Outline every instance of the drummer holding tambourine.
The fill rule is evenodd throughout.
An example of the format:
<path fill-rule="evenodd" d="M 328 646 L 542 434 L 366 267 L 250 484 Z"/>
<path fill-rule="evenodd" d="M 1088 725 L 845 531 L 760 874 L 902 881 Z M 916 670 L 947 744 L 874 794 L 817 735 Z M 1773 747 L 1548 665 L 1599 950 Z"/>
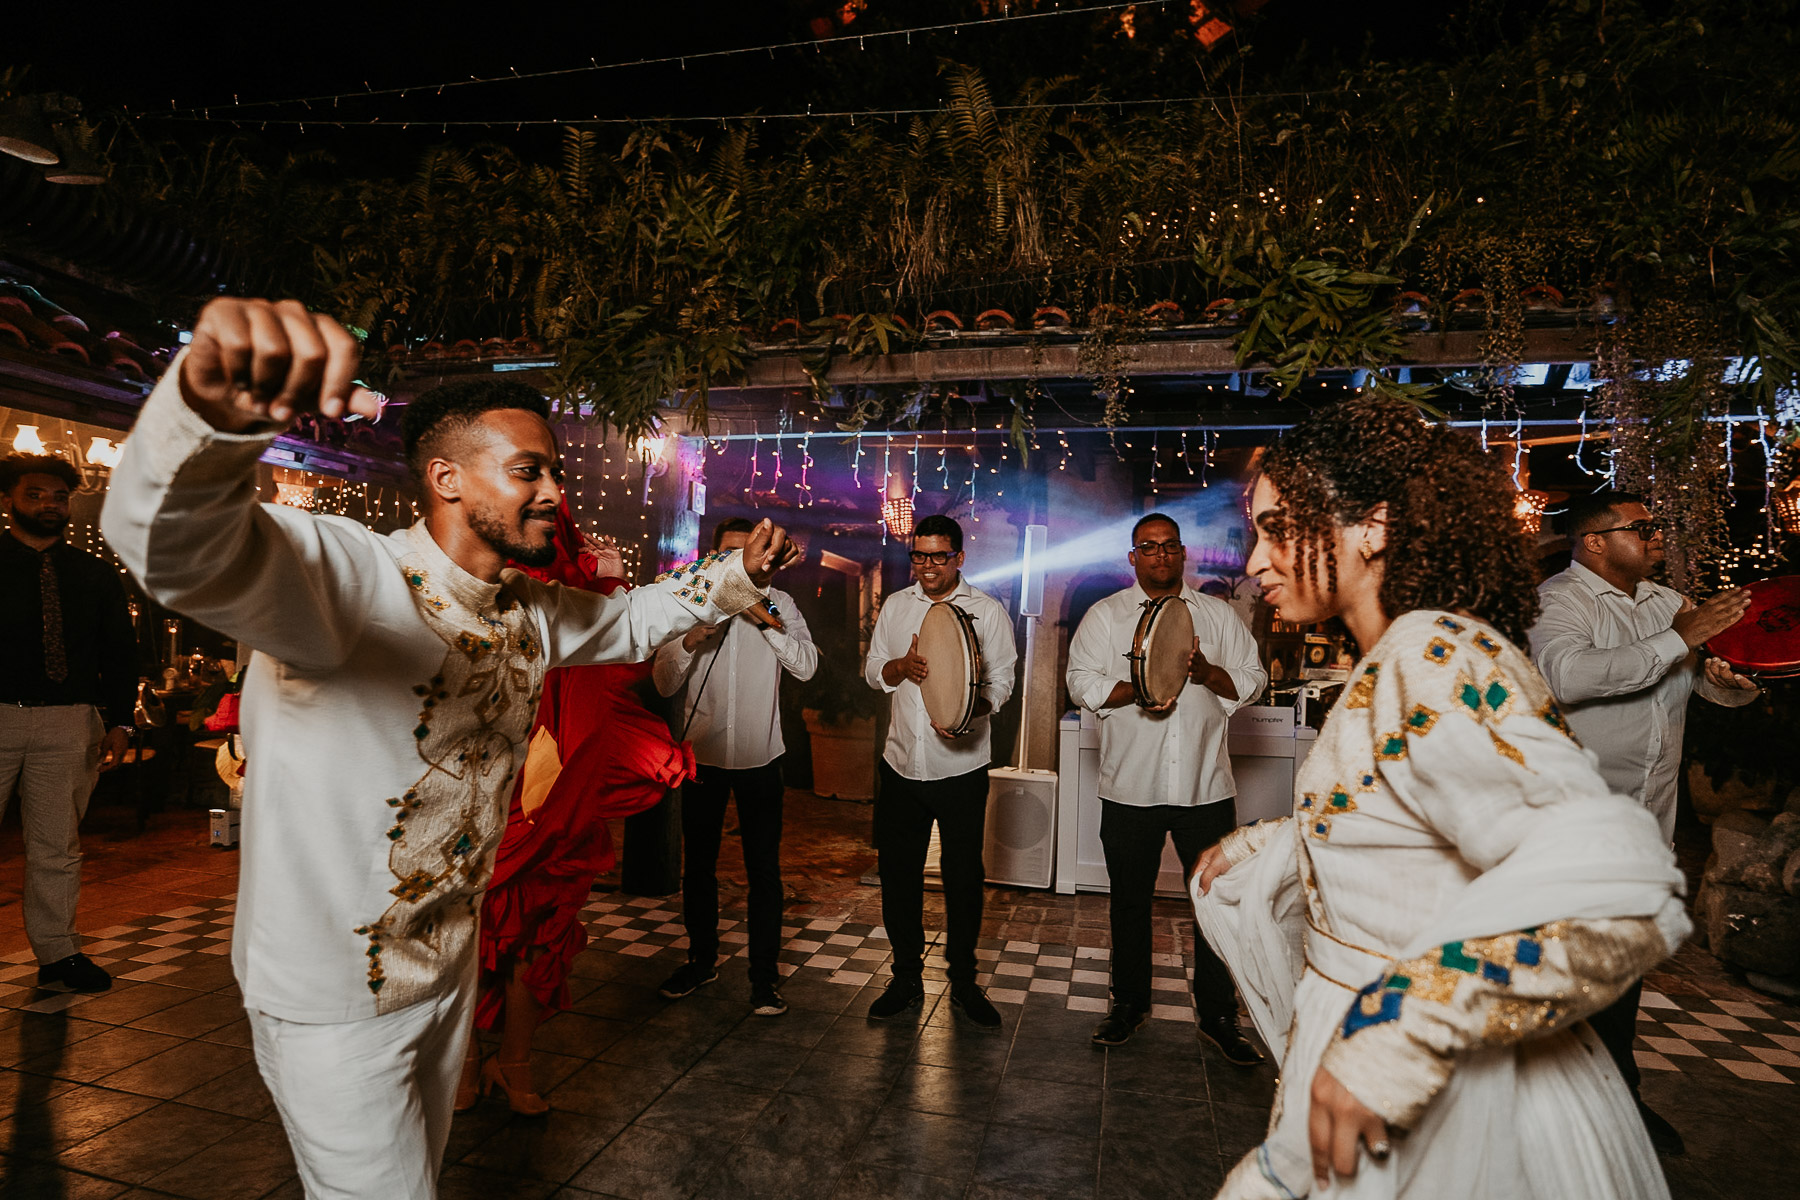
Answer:
<path fill-rule="evenodd" d="M 1184 868 L 1191 871 L 1200 853 L 1236 827 L 1234 783 L 1226 741 L 1229 714 L 1258 695 L 1267 682 L 1256 644 L 1232 607 L 1184 584 L 1185 551 L 1177 522 L 1158 512 L 1137 521 L 1128 558 L 1138 578 L 1133 586 L 1097 602 L 1084 617 L 1071 642 L 1067 675 L 1070 698 L 1100 717 L 1101 838 L 1111 887 L 1112 1009 L 1092 1034 L 1094 1043 L 1113 1047 L 1127 1041 L 1149 1016 L 1151 1000 L 1151 905 L 1165 839 L 1172 836 Z M 1230 973 L 1196 928 L 1193 989 L 1199 1032 L 1233 1064 L 1253 1065 L 1263 1056 L 1239 1031 L 1234 985 Z"/>
<path fill-rule="evenodd" d="M 884 925 L 893 949 L 893 979 L 868 1012 L 876 1020 L 899 1016 L 923 1003 L 923 874 L 934 820 L 939 832 L 951 1005 L 956 1013 L 981 1028 L 997 1028 L 1002 1021 L 976 981 L 975 950 L 983 912 L 985 873 L 982 855 L 991 753 L 988 714 L 1005 703 L 1013 690 L 1016 655 L 1012 622 L 1000 604 L 962 579 L 962 529 L 952 518 L 937 514 L 920 520 L 915 530 L 910 555 L 915 584 L 886 598 L 872 634 L 864 678 L 893 697 L 874 818 Z"/>

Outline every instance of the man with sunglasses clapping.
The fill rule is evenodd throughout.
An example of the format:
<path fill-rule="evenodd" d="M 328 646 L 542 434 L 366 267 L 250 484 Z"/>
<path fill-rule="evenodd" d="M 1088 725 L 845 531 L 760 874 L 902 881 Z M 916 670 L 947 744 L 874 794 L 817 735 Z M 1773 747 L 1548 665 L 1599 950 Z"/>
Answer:
<path fill-rule="evenodd" d="M 1723 706 L 1740 707 L 1757 698 L 1758 685 L 1715 658 L 1700 659 L 1699 647 L 1743 618 L 1750 599 L 1743 589 L 1725 590 L 1700 605 L 1648 577 L 1665 559 L 1662 525 L 1650 515 L 1640 495 L 1603 489 L 1571 500 L 1564 523 L 1571 541 L 1572 565 L 1540 585 L 1541 614 L 1530 635 L 1533 655 L 1579 742 L 1597 756 L 1601 773 L 1612 789 L 1635 797 L 1659 819 L 1664 837 L 1672 840 L 1687 706 L 1692 692 Z M 1609 1007 L 1589 1018 L 1636 1099 L 1640 1073 L 1632 1051 L 1641 981 Z M 1681 1153 L 1680 1133 L 1639 1100 L 1637 1105 L 1655 1145 L 1664 1153 Z"/>

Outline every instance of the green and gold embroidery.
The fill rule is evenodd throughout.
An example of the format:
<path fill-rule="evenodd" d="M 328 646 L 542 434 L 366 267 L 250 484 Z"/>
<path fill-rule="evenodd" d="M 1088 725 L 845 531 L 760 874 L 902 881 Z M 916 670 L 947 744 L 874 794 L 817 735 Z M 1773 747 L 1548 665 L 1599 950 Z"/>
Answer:
<path fill-rule="evenodd" d="M 440 672 L 412 689 L 421 702 L 413 732 L 425 772 L 402 796 L 384 801 L 394 814 L 385 832 L 394 903 L 379 918 L 355 928 L 367 941 L 367 985 L 384 1012 L 417 1000 L 436 981 L 442 960 L 474 944 L 479 902 L 491 865 L 491 854 L 503 830 L 510 784 L 541 694 L 544 665 L 543 646 L 528 611 L 501 592 L 494 601 L 501 616 L 448 602 L 434 593 L 428 573 L 422 567 L 403 565 L 404 576 L 426 621 L 446 644 Z"/>
<path fill-rule="evenodd" d="M 1380 670 L 1380 663 L 1367 663 L 1356 681 L 1349 690 L 1344 702 L 1346 709 L 1362 709 L 1371 707 L 1374 693 Z"/>
<path fill-rule="evenodd" d="M 1310 793 L 1303 796 L 1300 806 L 1304 813 L 1308 831 L 1310 835 L 1321 840 L 1329 840 L 1332 819 L 1356 811 L 1357 806 L 1348 790 L 1340 782 L 1321 800 L 1316 795 Z"/>
<path fill-rule="evenodd" d="M 1449 942 L 1416 959 L 1395 965 L 1384 977 L 1362 989 L 1348 1013 L 1341 1032 L 1346 1039 L 1366 1027 L 1398 1019 L 1404 998 L 1414 997 L 1433 1004 L 1450 1004 L 1464 978 L 1478 977 L 1503 986 L 1510 985 L 1515 969 L 1537 967 L 1542 960 L 1542 944 L 1536 928 L 1498 937 Z"/>
<path fill-rule="evenodd" d="M 1578 741 L 1561 710 L 1553 699 L 1547 699 L 1538 709 L 1537 716 L 1572 741 Z"/>

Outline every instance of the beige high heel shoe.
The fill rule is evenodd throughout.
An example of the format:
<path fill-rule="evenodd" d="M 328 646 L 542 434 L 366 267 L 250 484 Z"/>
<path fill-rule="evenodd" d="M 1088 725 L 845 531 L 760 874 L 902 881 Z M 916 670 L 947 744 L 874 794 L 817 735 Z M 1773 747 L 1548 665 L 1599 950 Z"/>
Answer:
<path fill-rule="evenodd" d="M 530 1062 L 504 1063 L 493 1057 L 481 1066 L 481 1092 L 486 1094 L 496 1089 L 504 1094 L 513 1113 L 525 1116 L 542 1116 L 550 1110 L 549 1104 L 533 1090 L 530 1080 Z"/>
<path fill-rule="evenodd" d="M 453 1104 L 453 1111 L 461 1113 L 473 1109 L 477 1104 L 480 1093 L 480 1073 L 481 1061 L 476 1043 L 472 1039 L 466 1053 Z"/>

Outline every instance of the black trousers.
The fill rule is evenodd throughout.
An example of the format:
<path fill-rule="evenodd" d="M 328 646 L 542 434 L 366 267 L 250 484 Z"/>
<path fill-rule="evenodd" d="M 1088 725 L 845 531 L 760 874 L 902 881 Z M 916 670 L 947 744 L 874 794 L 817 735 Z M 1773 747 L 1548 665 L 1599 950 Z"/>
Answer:
<path fill-rule="evenodd" d="M 881 884 L 883 921 L 894 952 L 893 973 L 897 979 L 919 979 L 923 964 L 923 874 L 933 822 L 937 823 L 946 918 L 948 976 L 953 986 L 976 982 L 976 950 L 984 904 L 985 868 L 983 857 L 988 778 L 986 768 L 951 778 L 926 781 L 907 780 L 884 761 L 880 765 L 882 784 L 875 807 L 874 828 Z"/>
<path fill-rule="evenodd" d="M 699 765 L 697 778 L 684 785 L 682 796 L 682 824 L 685 852 L 683 879 L 684 921 L 689 941 L 688 959 L 710 965 L 718 960 L 718 910 L 717 866 L 728 799 L 735 793 L 741 845 L 748 882 L 750 981 L 777 985 L 783 891 L 779 858 L 783 805 L 783 787 L 779 758 L 763 767 L 737 770 Z"/>
<path fill-rule="evenodd" d="M 1641 979 L 1632 984 L 1619 998 L 1605 1008 L 1589 1016 L 1588 1022 L 1603 1043 L 1634 1099 L 1639 1096 L 1641 1075 L 1633 1050 L 1643 983 Z"/>
<path fill-rule="evenodd" d="M 1111 887 L 1109 911 L 1112 941 L 1111 989 L 1115 1003 L 1147 1009 L 1151 1002 L 1152 905 L 1165 837 L 1172 836 L 1182 866 L 1190 872 L 1199 854 L 1236 827 L 1235 806 L 1232 799 L 1198 806 L 1136 806 L 1103 799 L 1100 834 Z M 1201 1020 L 1236 1017 L 1235 988 L 1228 969 L 1207 942 L 1196 924 L 1193 993 L 1197 1013 Z"/>

